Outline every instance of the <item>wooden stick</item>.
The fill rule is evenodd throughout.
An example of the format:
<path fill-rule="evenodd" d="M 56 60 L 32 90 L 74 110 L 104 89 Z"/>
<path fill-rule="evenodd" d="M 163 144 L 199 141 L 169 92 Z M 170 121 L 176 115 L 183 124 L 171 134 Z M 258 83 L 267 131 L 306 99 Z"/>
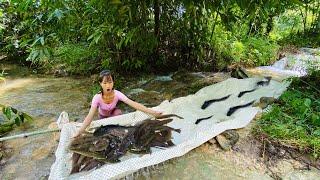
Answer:
<path fill-rule="evenodd" d="M 57 132 L 61 130 L 62 129 L 57 128 L 55 129 L 50 129 L 37 131 L 21 134 L 15 135 L 7 137 L 4 137 L 0 138 L 0 142 L 4 141 L 9 140 L 20 138 L 24 138 L 35 135 L 48 133 Z"/>

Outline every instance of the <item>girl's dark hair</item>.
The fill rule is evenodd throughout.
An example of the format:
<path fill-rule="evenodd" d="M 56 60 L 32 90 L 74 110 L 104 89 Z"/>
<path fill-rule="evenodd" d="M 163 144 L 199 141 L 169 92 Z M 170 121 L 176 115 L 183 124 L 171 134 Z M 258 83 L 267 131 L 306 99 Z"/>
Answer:
<path fill-rule="evenodd" d="M 98 82 L 99 80 L 99 83 L 103 81 L 103 78 L 107 76 L 111 76 L 114 81 L 114 76 L 113 78 L 112 74 L 110 70 L 104 70 L 100 72 Z"/>
<path fill-rule="evenodd" d="M 98 82 L 101 83 L 103 81 L 104 77 L 110 76 L 114 82 L 114 76 L 113 78 L 112 74 L 110 70 L 104 70 L 102 71 L 101 71 L 99 75 Z M 103 96 L 103 91 L 102 87 L 100 87 L 100 91 L 97 93 L 102 93 Z"/>

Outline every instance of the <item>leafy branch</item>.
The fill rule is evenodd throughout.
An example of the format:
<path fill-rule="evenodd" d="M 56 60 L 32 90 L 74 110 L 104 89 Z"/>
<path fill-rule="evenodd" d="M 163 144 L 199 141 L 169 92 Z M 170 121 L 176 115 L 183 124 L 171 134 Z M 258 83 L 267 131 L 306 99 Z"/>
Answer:
<path fill-rule="evenodd" d="M 7 132 L 13 129 L 14 124 L 15 125 L 19 126 L 26 121 L 32 121 L 33 119 L 32 117 L 24 112 L 19 111 L 16 109 L 10 106 L 7 106 L 0 104 L 0 107 L 2 110 L 3 115 L 5 119 L 3 122 L 0 122 L 0 134 L 6 133 Z"/>

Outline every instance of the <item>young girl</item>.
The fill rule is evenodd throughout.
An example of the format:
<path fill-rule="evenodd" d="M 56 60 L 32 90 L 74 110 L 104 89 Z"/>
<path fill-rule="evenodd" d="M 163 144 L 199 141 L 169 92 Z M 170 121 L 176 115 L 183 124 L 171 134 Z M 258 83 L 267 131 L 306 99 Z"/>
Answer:
<path fill-rule="evenodd" d="M 161 115 L 161 113 L 145 107 L 145 106 L 132 100 L 127 97 L 122 93 L 119 91 L 113 89 L 114 81 L 113 83 L 113 78 L 110 71 L 108 70 L 103 70 L 100 74 L 99 78 L 99 82 L 101 87 L 101 92 L 97 94 L 93 97 L 91 107 L 89 112 L 84 121 L 82 126 L 75 136 L 73 137 L 76 137 L 83 133 L 88 126 L 90 125 L 97 110 L 98 110 L 99 114 L 99 119 L 101 119 L 114 116 L 121 115 L 122 113 L 120 109 L 116 108 L 116 105 L 119 100 L 127 104 L 137 110 L 147 113 L 156 117 Z"/>

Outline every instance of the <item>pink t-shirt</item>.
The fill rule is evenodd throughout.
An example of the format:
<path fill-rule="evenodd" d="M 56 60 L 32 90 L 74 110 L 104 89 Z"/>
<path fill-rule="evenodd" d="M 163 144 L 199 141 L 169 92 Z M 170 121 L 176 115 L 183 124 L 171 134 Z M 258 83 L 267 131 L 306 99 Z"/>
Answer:
<path fill-rule="evenodd" d="M 115 96 L 113 100 L 110 104 L 104 103 L 102 97 L 102 93 L 98 94 L 97 94 L 93 97 L 91 106 L 94 107 L 98 108 L 99 114 L 103 116 L 110 116 L 111 111 L 115 108 L 118 101 L 124 101 L 128 100 L 128 97 L 127 97 L 122 93 L 120 91 L 114 90 L 115 94 Z"/>

